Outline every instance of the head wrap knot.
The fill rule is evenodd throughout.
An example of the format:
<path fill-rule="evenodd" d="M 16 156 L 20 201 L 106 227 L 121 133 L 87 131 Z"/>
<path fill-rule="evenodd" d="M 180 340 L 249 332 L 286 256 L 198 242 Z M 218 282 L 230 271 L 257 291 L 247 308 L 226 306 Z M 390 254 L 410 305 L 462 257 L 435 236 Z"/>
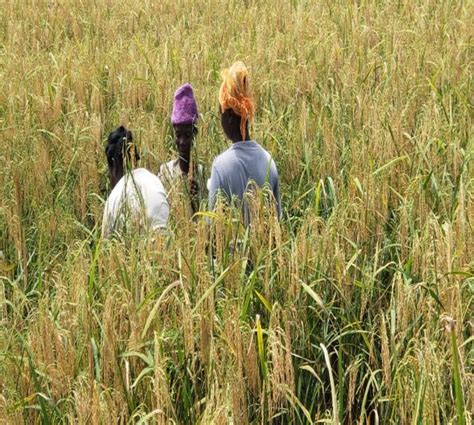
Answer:
<path fill-rule="evenodd" d="M 255 108 L 250 90 L 249 81 L 249 73 L 244 63 L 240 61 L 236 61 L 229 69 L 224 69 L 222 73 L 223 81 L 220 88 L 219 97 L 219 101 L 221 108 L 221 113 L 228 109 L 232 109 L 235 114 L 241 117 L 240 130 L 244 141 L 246 136 L 246 126 L 248 119 L 252 120 L 254 116 Z"/>

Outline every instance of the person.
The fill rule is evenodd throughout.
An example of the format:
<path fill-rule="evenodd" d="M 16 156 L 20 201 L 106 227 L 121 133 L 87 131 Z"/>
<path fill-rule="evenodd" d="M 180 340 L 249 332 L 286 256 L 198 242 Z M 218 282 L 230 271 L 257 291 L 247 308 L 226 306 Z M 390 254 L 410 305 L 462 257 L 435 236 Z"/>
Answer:
<path fill-rule="evenodd" d="M 189 205 L 188 209 L 191 216 L 199 210 L 199 204 L 204 195 L 205 184 L 203 184 L 203 167 L 200 165 L 196 166 L 191 157 L 191 151 L 198 131 L 197 127 L 198 115 L 197 105 L 191 84 L 187 83 L 177 89 L 174 95 L 173 107 L 171 119 L 175 135 L 175 143 L 178 154 L 178 158 L 161 165 L 158 175 L 163 182 L 172 206 L 176 199 L 180 192 L 184 192 L 186 196 L 186 201 Z"/>
<path fill-rule="evenodd" d="M 112 190 L 105 204 L 102 226 L 102 237 L 106 239 L 115 233 L 120 234 L 129 228 L 142 230 L 147 229 L 158 230 L 166 227 L 169 214 L 169 208 L 164 187 L 160 179 L 154 174 L 143 168 L 134 168 L 140 158 L 138 150 L 133 141 L 132 132 L 121 126 L 109 134 L 105 151 L 108 165 L 110 182 Z"/>
<path fill-rule="evenodd" d="M 278 172 L 275 163 L 267 151 L 251 138 L 249 131 L 249 121 L 253 119 L 255 110 L 254 103 L 250 92 L 248 71 L 243 62 L 238 61 L 229 69 L 224 70 L 222 74 L 223 78 L 219 93 L 220 115 L 221 124 L 226 137 L 233 143 L 230 147 L 214 159 L 211 171 L 211 176 L 208 182 L 210 210 L 214 209 L 218 193 L 223 193 L 228 200 L 237 199 L 238 203 L 243 203 L 244 222 L 249 225 L 248 209 L 245 204 L 244 196 L 252 182 L 261 188 L 267 185 L 273 194 L 277 215 L 281 218 L 281 207 Z"/>

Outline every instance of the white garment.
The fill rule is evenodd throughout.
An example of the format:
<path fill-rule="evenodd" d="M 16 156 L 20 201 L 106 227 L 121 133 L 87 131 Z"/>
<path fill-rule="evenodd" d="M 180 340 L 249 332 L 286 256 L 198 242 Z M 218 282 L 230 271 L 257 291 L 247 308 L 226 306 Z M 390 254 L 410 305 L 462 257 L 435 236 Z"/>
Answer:
<path fill-rule="evenodd" d="M 178 160 L 172 160 L 168 162 L 161 165 L 159 170 L 158 175 L 164 185 L 167 192 L 169 194 L 176 182 L 183 179 L 183 173 L 180 168 Z"/>
<path fill-rule="evenodd" d="M 188 204 L 189 218 L 196 212 L 193 208 L 193 203 L 189 192 L 190 188 L 188 180 L 189 176 L 183 173 L 180 167 L 178 159 L 167 162 L 161 165 L 158 174 L 158 176 L 162 181 L 172 208 L 184 201 L 184 202 Z M 199 209 L 201 201 L 206 198 L 207 194 L 205 187 L 203 165 L 199 164 L 194 169 L 193 179 L 196 184 L 197 182 L 197 196 L 194 200 L 194 207 Z"/>
<path fill-rule="evenodd" d="M 102 227 L 102 237 L 107 238 L 114 232 L 120 232 L 127 225 L 145 227 L 155 230 L 165 227 L 169 216 L 169 207 L 165 190 L 161 181 L 158 177 L 147 170 L 143 168 L 133 169 L 128 175 L 123 176 L 116 185 L 110 194 L 105 204 Z"/>
<path fill-rule="evenodd" d="M 173 186 L 177 185 L 177 182 L 185 180 L 187 177 L 182 171 L 179 165 L 179 160 L 175 159 L 161 165 L 158 174 L 158 176 L 162 181 L 168 193 L 172 190 Z M 197 175 L 194 176 L 194 179 L 197 180 L 199 186 L 199 190 L 202 190 L 201 185 L 201 180 L 203 180 L 203 167 L 200 163 L 197 168 Z"/>

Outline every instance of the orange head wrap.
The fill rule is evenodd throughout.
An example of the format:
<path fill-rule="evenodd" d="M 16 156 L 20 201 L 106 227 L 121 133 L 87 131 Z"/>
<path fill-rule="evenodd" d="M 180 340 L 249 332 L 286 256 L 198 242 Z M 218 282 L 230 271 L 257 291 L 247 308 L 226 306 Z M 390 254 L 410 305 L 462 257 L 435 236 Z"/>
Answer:
<path fill-rule="evenodd" d="M 255 108 L 250 91 L 249 82 L 249 74 L 244 62 L 238 61 L 233 64 L 231 68 L 223 70 L 222 74 L 223 80 L 219 94 L 219 101 L 221 108 L 221 113 L 228 109 L 232 109 L 234 113 L 241 117 L 240 130 L 244 141 L 246 136 L 246 125 L 248 120 L 254 117 Z"/>

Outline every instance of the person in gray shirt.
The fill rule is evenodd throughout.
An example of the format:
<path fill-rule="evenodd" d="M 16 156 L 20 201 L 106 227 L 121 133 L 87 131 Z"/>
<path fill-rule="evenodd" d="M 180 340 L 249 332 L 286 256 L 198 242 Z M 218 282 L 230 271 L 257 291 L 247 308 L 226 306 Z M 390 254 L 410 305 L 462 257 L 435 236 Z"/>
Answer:
<path fill-rule="evenodd" d="M 209 195 L 209 209 L 214 209 L 218 192 L 224 194 L 227 199 L 231 201 L 235 198 L 240 202 L 244 201 L 244 222 L 248 225 L 248 213 L 244 198 L 250 184 L 254 182 L 259 188 L 267 187 L 271 189 L 276 203 L 276 209 L 279 219 L 281 215 L 281 207 L 278 172 L 275 163 L 268 152 L 255 141 L 251 139 L 249 132 L 249 120 L 253 118 L 254 108 L 248 85 L 248 72 L 243 62 L 236 62 L 230 69 L 223 72 L 224 79 L 219 94 L 221 124 L 226 137 L 232 141 L 232 146 L 215 158 L 213 162 L 210 179 L 208 183 Z"/>

